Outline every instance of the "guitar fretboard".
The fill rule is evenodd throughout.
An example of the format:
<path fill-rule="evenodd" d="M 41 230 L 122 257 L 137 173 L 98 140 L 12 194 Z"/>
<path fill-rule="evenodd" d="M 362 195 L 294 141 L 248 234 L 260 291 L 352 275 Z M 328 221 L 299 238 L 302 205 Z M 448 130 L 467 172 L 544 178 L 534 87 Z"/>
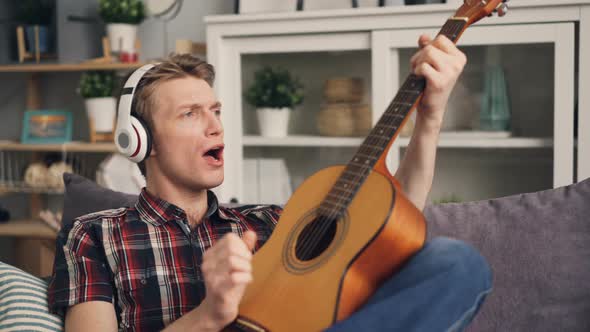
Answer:
<path fill-rule="evenodd" d="M 348 206 L 376 163 L 386 151 L 391 142 L 398 132 L 405 118 L 409 116 L 419 98 L 425 89 L 426 83 L 424 78 L 411 74 L 407 78 L 386 110 L 364 141 L 345 169 L 320 206 L 320 213 L 325 216 L 331 216 L 338 219 Z M 438 33 L 447 36 L 451 41 L 456 42 L 466 27 L 467 21 L 458 19 L 449 19 Z"/>

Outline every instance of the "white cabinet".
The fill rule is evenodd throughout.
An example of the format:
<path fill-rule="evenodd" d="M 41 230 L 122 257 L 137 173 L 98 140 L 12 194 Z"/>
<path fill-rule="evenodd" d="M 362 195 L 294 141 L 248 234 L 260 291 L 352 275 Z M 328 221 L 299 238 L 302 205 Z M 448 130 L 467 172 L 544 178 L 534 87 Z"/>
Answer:
<path fill-rule="evenodd" d="M 322 85 L 326 79 L 339 76 L 362 77 L 366 89 L 365 102 L 371 105 L 373 124 L 387 107 L 409 70 L 409 58 L 414 51 L 418 36 L 422 33 L 434 35 L 456 8 L 452 5 L 420 6 L 359 9 L 294 13 L 216 16 L 207 18 L 208 59 L 217 70 L 216 91 L 224 106 L 222 117 L 225 127 L 226 155 L 226 180 L 217 191 L 222 201 L 236 200 L 243 202 L 253 188 L 245 171 L 244 160 L 250 158 L 284 158 L 294 188 L 315 171 L 336 163 L 346 163 L 363 140 L 359 137 L 320 137 L 314 123 L 322 102 Z M 431 199 L 440 199 L 452 194 L 463 200 L 477 199 L 565 185 L 590 176 L 590 159 L 585 153 L 590 153 L 590 99 L 581 91 L 590 86 L 590 64 L 580 60 L 581 56 L 590 52 L 588 32 L 581 27 L 588 27 L 590 1 L 563 1 L 559 6 L 544 0 L 511 2 L 512 10 L 505 18 L 488 18 L 467 30 L 459 44 L 468 56 L 469 62 L 459 84 L 475 101 L 482 88 L 483 72 L 487 52 L 500 54 L 501 64 L 505 67 L 513 115 L 513 130 L 509 137 L 448 132 L 442 134 L 439 146 L 437 170 Z M 253 71 L 264 65 L 280 66 L 288 69 L 302 80 L 306 88 L 305 102 L 294 111 L 288 138 L 268 139 L 258 135 L 254 110 L 242 100 L 243 91 L 250 84 Z M 390 153 L 388 163 L 392 171 L 396 168 L 409 139 L 400 136 Z M 578 79 L 578 143 L 574 137 L 576 77 Z M 448 109 L 459 108 L 453 101 L 461 100 L 461 96 L 455 96 Z M 576 58 L 580 73 L 576 76 Z M 581 24 L 576 36 L 576 22 Z"/>

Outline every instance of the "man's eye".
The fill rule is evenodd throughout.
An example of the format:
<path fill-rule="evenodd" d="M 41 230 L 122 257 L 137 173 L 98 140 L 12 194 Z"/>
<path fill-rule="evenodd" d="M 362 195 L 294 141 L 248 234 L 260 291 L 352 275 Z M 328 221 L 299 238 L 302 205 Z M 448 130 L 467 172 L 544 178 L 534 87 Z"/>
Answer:
<path fill-rule="evenodd" d="M 215 110 L 215 114 L 216 116 L 220 116 L 221 114 L 221 110 L 219 109 L 220 110 Z"/>
<path fill-rule="evenodd" d="M 194 112 L 192 111 L 188 111 L 183 114 L 185 118 L 186 117 L 190 117 L 194 116 Z"/>

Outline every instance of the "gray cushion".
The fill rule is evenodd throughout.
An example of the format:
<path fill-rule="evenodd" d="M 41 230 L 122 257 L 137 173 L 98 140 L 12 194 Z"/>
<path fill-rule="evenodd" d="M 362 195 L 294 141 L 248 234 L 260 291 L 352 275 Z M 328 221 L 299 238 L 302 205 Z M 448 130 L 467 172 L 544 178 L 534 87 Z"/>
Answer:
<path fill-rule="evenodd" d="M 424 211 L 429 224 L 428 237 L 447 236 L 461 239 L 476 246 L 488 260 L 494 273 L 494 288 L 469 331 L 590 331 L 590 222 L 590 178 L 577 184 L 556 189 L 477 202 L 430 206 Z"/>
<path fill-rule="evenodd" d="M 47 283 L 44 281 L 10 265 L 0 262 L 0 331 L 63 331 L 63 322 L 61 318 L 48 312 L 47 297 Z"/>
<path fill-rule="evenodd" d="M 131 195 L 115 191 L 99 186 L 94 182 L 82 176 L 65 172 L 63 178 L 65 185 L 64 205 L 63 210 L 62 225 L 67 226 L 77 217 L 99 211 L 117 208 L 133 206 L 137 200 L 137 195 Z"/>

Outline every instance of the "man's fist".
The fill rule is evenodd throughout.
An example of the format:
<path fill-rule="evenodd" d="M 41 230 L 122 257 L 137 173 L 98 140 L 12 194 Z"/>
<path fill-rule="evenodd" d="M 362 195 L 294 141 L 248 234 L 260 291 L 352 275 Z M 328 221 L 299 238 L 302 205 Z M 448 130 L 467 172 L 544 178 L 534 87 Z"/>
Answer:
<path fill-rule="evenodd" d="M 212 319 L 220 329 L 230 323 L 237 317 L 239 304 L 244 293 L 245 288 L 252 280 L 251 267 L 252 252 L 255 246 L 257 239 L 256 233 L 251 231 L 247 231 L 242 238 L 235 234 L 231 233 L 226 235 L 218 242 L 205 252 L 203 258 L 203 262 L 201 267 L 205 282 L 206 290 L 206 296 L 202 304 Z"/>

